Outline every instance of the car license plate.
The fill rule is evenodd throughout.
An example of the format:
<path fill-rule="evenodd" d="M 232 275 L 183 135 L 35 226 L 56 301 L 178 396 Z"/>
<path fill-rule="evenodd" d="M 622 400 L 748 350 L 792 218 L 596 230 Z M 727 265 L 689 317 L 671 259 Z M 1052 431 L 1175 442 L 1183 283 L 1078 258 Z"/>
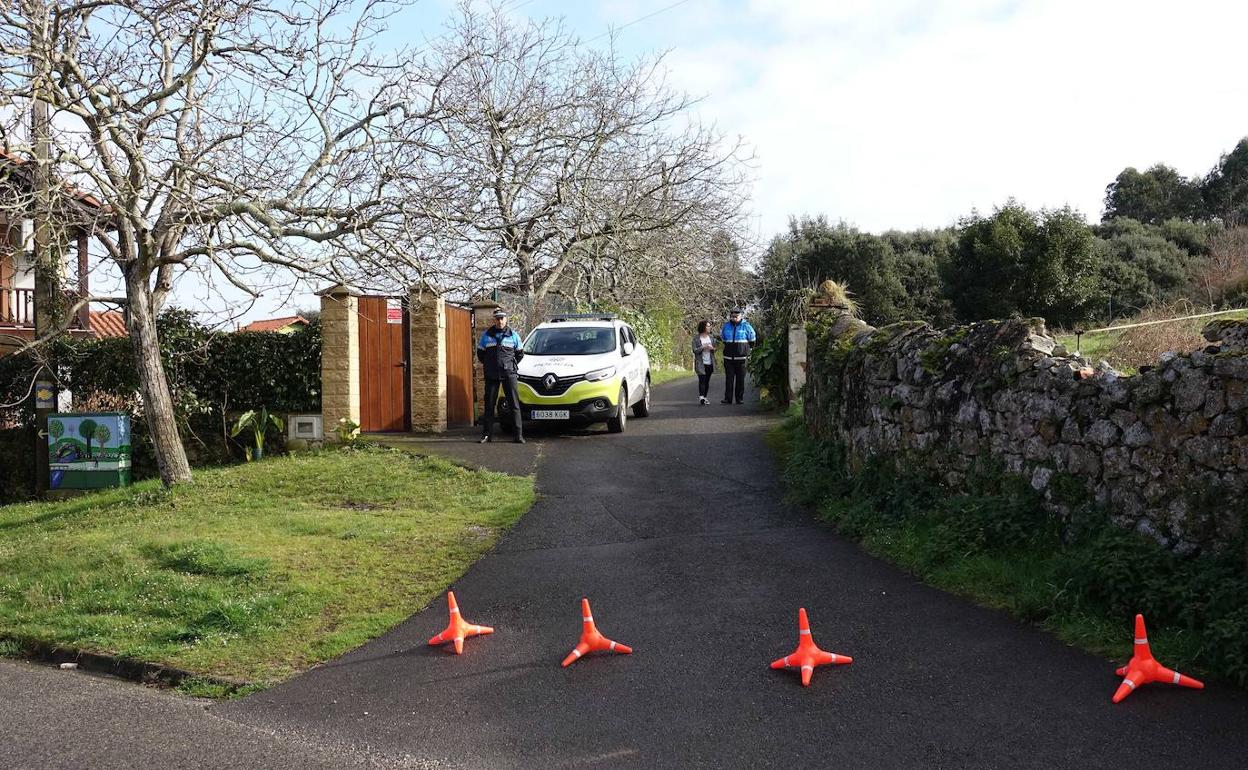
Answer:
<path fill-rule="evenodd" d="M 531 411 L 531 419 L 536 420 L 566 420 L 570 418 L 570 410 L 538 410 L 536 409 Z"/>

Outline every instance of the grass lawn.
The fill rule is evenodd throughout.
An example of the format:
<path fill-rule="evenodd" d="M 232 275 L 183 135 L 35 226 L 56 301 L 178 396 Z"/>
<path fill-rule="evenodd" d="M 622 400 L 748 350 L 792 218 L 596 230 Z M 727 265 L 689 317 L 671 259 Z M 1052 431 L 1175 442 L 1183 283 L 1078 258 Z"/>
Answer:
<path fill-rule="evenodd" d="M 533 479 L 468 470 L 436 458 L 387 449 L 323 451 L 198 472 L 194 483 L 167 491 L 153 481 L 66 501 L 0 506 L 0 635 L 9 653 L 19 652 L 22 641 L 32 640 L 174 666 L 203 674 L 268 684 L 336 656 L 388 630 L 436 597 L 530 507 L 534 498 Z"/>
<path fill-rule="evenodd" d="M 688 377 L 692 377 L 694 373 L 691 369 L 667 369 L 657 370 L 651 369 L 651 381 L 652 385 L 658 385 L 667 382 Z"/>

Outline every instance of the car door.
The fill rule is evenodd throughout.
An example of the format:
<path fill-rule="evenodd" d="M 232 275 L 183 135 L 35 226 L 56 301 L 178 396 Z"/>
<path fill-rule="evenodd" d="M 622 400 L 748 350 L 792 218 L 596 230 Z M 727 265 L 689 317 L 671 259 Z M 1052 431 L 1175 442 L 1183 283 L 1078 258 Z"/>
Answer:
<path fill-rule="evenodd" d="M 645 380 L 645 355 L 631 327 L 621 324 L 620 331 L 621 342 L 627 341 L 633 346 L 633 352 L 622 359 L 624 366 L 625 375 L 629 384 L 629 404 L 639 400 Z M 620 348 L 623 350 L 623 343 Z"/>
<path fill-rule="evenodd" d="M 639 376 L 643 379 L 650 368 L 650 364 L 648 356 L 648 349 L 644 347 L 631 326 L 627 328 L 634 344 L 635 354 L 637 358 L 637 369 Z"/>

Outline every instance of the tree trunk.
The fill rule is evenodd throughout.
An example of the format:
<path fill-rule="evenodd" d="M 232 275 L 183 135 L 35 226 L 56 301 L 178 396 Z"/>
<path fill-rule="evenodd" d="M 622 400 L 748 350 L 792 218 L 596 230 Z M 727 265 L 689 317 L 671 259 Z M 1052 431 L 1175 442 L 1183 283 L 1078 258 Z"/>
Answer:
<path fill-rule="evenodd" d="M 138 374 L 146 421 L 162 482 L 167 486 L 190 481 L 192 476 L 187 457 L 178 432 L 172 397 L 161 359 L 158 335 L 146 280 L 126 276 L 128 301 L 127 326 Z"/>

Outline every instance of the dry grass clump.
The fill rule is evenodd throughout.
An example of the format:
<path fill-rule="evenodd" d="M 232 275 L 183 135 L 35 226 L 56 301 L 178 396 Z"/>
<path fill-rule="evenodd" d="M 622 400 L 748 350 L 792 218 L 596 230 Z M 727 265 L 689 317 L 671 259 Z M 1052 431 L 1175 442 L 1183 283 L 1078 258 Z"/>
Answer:
<path fill-rule="evenodd" d="M 1117 367 L 1135 369 L 1145 365 L 1155 364 L 1162 354 L 1170 351 L 1188 353 L 1204 347 L 1207 343 L 1199 332 L 1208 319 L 1194 319 L 1155 324 L 1133 328 L 1121 331 L 1109 357 L 1110 363 Z M 1145 309 L 1129 322 L 1140 323 L 1165 320 L 1190 314 L 1190 309 L 1178 313 L 1174 307 L 1158 306 Z"/>
<path fill-rule="evenodd" d="M 814 299 L 814 304 L 833 307 L 841 310 L 855 317 L 860 317 L 860 306 L 854 299 L 846 286 L 833 280 L 825 280 L 817 289 Z"/>

